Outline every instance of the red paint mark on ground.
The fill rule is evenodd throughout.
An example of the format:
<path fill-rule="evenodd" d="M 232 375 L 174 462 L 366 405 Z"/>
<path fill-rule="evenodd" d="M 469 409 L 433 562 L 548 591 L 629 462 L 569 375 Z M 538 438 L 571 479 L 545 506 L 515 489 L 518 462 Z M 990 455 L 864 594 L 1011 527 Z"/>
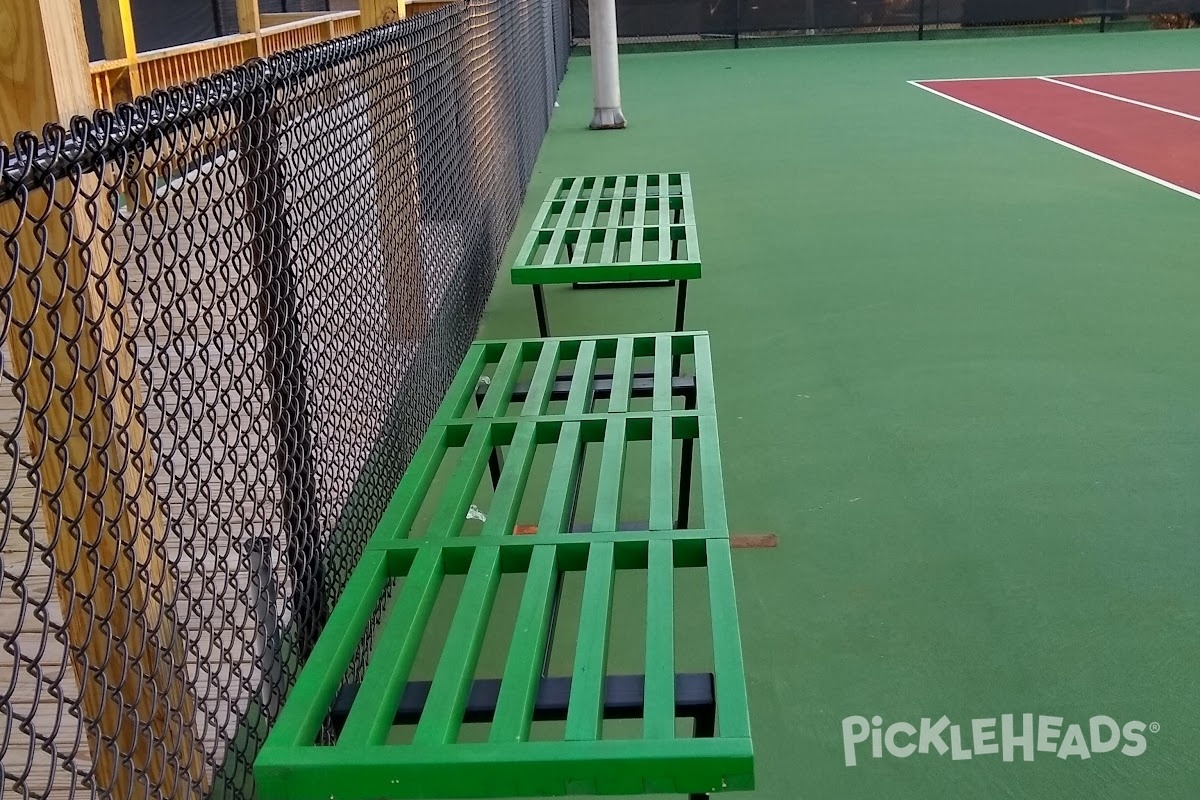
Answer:
<path fill-rule="evenodd" d="M 925 81 L 920 84 L 939 93 L 1056 139 L 1188 191 L 1200 194 L 1200 122 L 1100 96 L 1036 78 L 995 80 Z M 1173 92 L 1183 83 L 1171 81 Z M 1156 75 L 1170 75 L 1175 73 L 1152 73 Z"/>
<path fill-rule="evenodd" d="M 744 549 L 775 548 L 778 544 L 778 539 L 776 534 L 770 533 L 765 534 L 734 534 L 730 536 L 730 546 L 734 549 Z"/>

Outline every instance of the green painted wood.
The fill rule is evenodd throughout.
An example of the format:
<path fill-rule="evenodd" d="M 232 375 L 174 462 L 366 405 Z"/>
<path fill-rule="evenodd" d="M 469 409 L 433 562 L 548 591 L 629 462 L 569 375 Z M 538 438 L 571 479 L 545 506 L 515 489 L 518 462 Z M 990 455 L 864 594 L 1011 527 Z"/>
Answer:
<path fill-rule="evenodd" d="M 314 742 L 343 679 L 343 675 L 360 644 L 387 579 L 386 555 L 368 552 L 356 567 L 308 660 L 314 667 L 302 670 L 265 744 L 272 748 L 298 751 Z"/>
<path fill-rule="evenodd" d="M 536 450 L 536 422 L 526 420 L 518 423 L 510 446 L 507 451 L 501 476 L 488 509 L 487 519 L 480 535 L 487 536 L 497 536 L 511 534 L 525 491 Z"/>
<path fill-rule="evenodd" d="M 575 361 L 575 365 L 565 410 L 566 415 L 581 414 L 590 409 L 589 399 L 594 381 L 596 354 L 596 341 L 588 340 L 581 343 Z"/>
<path fill-rule="evenodd" d="M 724 484 L 720 456 L 716 421 L 714 416 L 702 416 L 698 418 L 699 436 L 696 447 L 698 453 L 704 525 L 710 528 L 728 529 L 728 524 L 723 489 Z"/>
<path fill-rule="evenodd" d="M 635 340 L 629 337 L 624 337 L 618 341 L 614 362 L 613 379 L 608 407 L 608 414 L 628 413 L 634 360 L 634 344 Z"/>
<path fill-rule="evenodd" d="M 696 380 L 696 409 L 698 413 L 711 415 L 716 413 L 710 347 L 707 335 L 692 338 L 694 357 L 694 372 Z"/>
<path fill-rule="evenodd" d="M 448 450 L 447 431 L 442 427 L 432 425 L 413 457 L 383 515 L 373 538 L 407 538 L 424 499 Z"/>
<path fill-rule="evenodd" d="M 262 800 L 536 796 L 588 793 L 702 792 L 752 788 L 753 758 L 724 501 L 707 334 L 685 333 L 477 342 L 471 348 L 410 465 L 256 762 L 255 775 Z M 718 703 L 718 736 L 707 741 L 676 736 L 674 713 L 675 569 L 707 567 Z M 616 570 L 646 571 L 646 702 L 641 740 L 604 741 L 602 709 Z M 542 217 L 565 231 L 564 240 L 610 205 L 612 219 L 641 224 L 649 243 L 685 182 L 670 174 L 564 181 Z M 583 593 L 566 730 L 563 741 L 528 741 L 557 578 L 564 571 L 583 571 Z M 506 572 L 523 574 L 524 586 L 504 664 L 496 715 L 486 744 L 457 742 L 468 694 L 476 674 L 499 583 Z M 465 575 L 424 710 L 410 744 L 390 744 L 393 717 L 447 574 Z M 619 531 L 628 442 L 650 440 L 650 531 Z M 335 746 L 316 747 L 316 737 L 377 608 L 389 608 L 375 635 L 361 683 Z M 684 531 L 674 529 L 676 442 L 695 438 L 705 527 Z M 599 451 L 591 534 L 569 533 L 572 497 L 586 441 Z M 539 446 L 554 449 L 534 535 L 512 535 L 521 507 L 531 491 L 530 471 Z M 695 353 L 698 408 L 673 411 L 670 390 L 672 356 Z M 652 357 L 655 385 L 651 411 L 630 411 L 630 389 L 637 357 Z M 613 390 L 607 407 L 596 413 L 591 396 L 599 360 L 613 359 Z M 466 509 L 481 490 L 488 515 L 479 536 L 463 536 Z M 569 367 L 570 385 L 562 413 L 550 413 L 550 388 Z M 485 489 L 487 460 L 494 446 L 505 448 L 504 466 L 494 489 Z M 510 408 L 513 389 L 527 366 L 536 361 L 521 410 Z M 417 513 L 426 506 L 433 509 L 426 536 L 409 537 Z M 471 415 L 480 376 L 490 370 L 491 382 L 476 413 Z M 384 602 L 390 578 L 404 578 L 394 602 Z M 439 468 L 453 458 L 453 470 Z"/>
<path fill-rule="evenodd" d="M 657 173 L 555 179 L 509 273 L 514 284 L 539 284 L 625 280 L 692 280 L 700 277 L 701 267 L 691 194 L 690 176 L 685 173 Z M 670 212 L 670 198 L 681 195 L 678 222 Z M 647 211 L 651 208 L 658 208 L 652 221 Z"/>
<path fill-rule="evenodd" d="M 478 417 L 491 417 L 500 416 L 508 407 L 513 388 L 519 376 L 522 363 L 521 357 L 523 346 L 518 344 L 506 348 L 491 379 L 489 387 L 477 413 Z"/>
<path fill-rule="evenodd" d="M 672 366 L 671 337 L 667 335 L 660 335 L 655 338 L 654 366 L 653 407 L 654 412 L 666 412 L 672 410 Z"/>
<path fill-rule="evenodd" d="M 674 601 L 674 575 L 672 542 L 664 540 L 649 542 L 647 573 L 647 604 L 644 733 L 645 739 L 668 739 L 675 737 Z"/>
<path fill-rule="evenodd" d="M 575 467 L 581 453 L 581 422 L 567 422 L 563 424 L 552 464 L 542 511 L 538 524 L 538 534 L 567 533 L 570 526 L 569 519 Z"/>
<path fill-rule="evenodd" d="M 310 748 L 304 769 L 294 769 L 278 750 L 264 750 L 258 758 L 257 789 L 262 798 L 296 800 L 375 800 L 407 792 L 409 796 L 448 798 L 548 797 L 569 794 L 569 786 L 581 783 L 606 786 L 610 793 L 642 794 L 646 783 L 671 786 L 676 794 L 714 790 L 745 791 L 753 788 L 753 750 L 749 740 L 720 737 L 715 739 L 655 741 L 635 740 L 461 744 L 425 748 L 389 746 L 365 747 L 347 755 L 335 748 Z"/>
<path fill-rule="evenodd" d="M 439 424 L 452 419 L 457 419 L 462 416 L 468 404 L 472 402 L 475 389 L 488 361 L 489 345 L 476 343 L 470 347 L 446 394 L 445 399 L 435 416 L 432 424 Z M 494 344 L 491 349 L 495 349 Z"/>
<path fill-rule="evenodd" d="M 672 436 L 671 418 L 659 416 L 652 420 L 651 449 L 649 528 L 654 531 L 669 530 L 673 528 L 675 523 L 674 508 L 674 495 L 676 483 L 673 461 L 674 440 Z"/>
<path fill-rule="evenodd" d="M 394 710 L 397 706 L 409 675 L 432 609 L 442 584 L 443 573 L 438 551 L 428 548 L 418 553 L 398 598 L 377 635 L 377 644 L 370 657 L 358 695 L 337 742 L 337 747 L 350 748 L 382 743 L 391 725 Z"/>
<path fill-rule="evenodd" d="M 736 596 L 729 543 L 719 539 L 707 540 L 709 596 L 714 648 L 714 676 L 717 701 L 717 724 L 722 737 L 750 739 L 748 703 L 745 675 L 736 607 Z"/>
<path fill-rule="evenodd" d="M 500 577 L 499 548 L 481 546 L 476 549 L 424 708 L 413 739 L 414 746 L 454 743 L 462 722 L 462 718 Z"/>
<path fill-rule="evenodd" d="M 711 538 L 728 539 L 728 531 L 724 529 L 708 529 L 700 528 L 684 530 L 614 531 L 582 535 L 578 533 L 543 533 L 539 527 L 539 533 L 516 536 L 502 537 L 486 543 L 502 547 L 532 549 L 543 544 L 581 546 L 590 543 L 604 542 L 644 544 L 651 541 L 666 540 L 677 542 L 703 542 Z M 418 551 L 425 548 L 426 544 L 423 540 L 397 540 L 370 544 L 370 549 L 380 551 Z M 442 548 L 474 548 L 480 543 L 474 538 L 461 538 L 442 541 L 438 546 Z M 693 566 L 703 566 L 703 559 L 699 559 Z M 566 551 L 560 547 L 560 554 Z"/>
<path fill-rule="evenodd" d="M 612 593 L 614 580 L 613 545 L 609 543 L 600 543 L 592 546 L 589 554 L 584 585 L 565 735 L 565 741 L 594 741 L 601 737 L 601 710 L 603 699 L 603 681 L 605 677 L 612 607 Z"/>
<path fill-rule="evenodd" d="M 556 375 L 559 362 L 559 345 L 555 342 L 547 342 L 542 346 L 524 405 L 521 412 L 522 416 L 540 416 L 545 414 L 548 406 L 551 388 Z"/>
<path fill-rule="evenodd" d="M 598 485 L 595 501 L 592 530 L 597 532 L 617 530 L 619 527 L 626 457 L 626 420 L 618 415 L 607 420 L 602 449 Z"/>
<path fill-rule="evenodd" d="M 472 427 L 460 454 L 460 458 L 443 492 L 426 534 L 426 538 L 452 537 L 460 534 L 466 518 L 466 513 L 475 496 L 485 469 L 492 446 L 491 431 L 485 424 Z"/>
<path fill-rule="evenodd" d="M 556 581 L 555 548 L 551 545 L 537 545 L 533 551 L 519 609 L 512 643 L 505 669 L 489 741 L 499 743 L 524 741 L 528 739 L 546 645 L 549 619 Z"/>

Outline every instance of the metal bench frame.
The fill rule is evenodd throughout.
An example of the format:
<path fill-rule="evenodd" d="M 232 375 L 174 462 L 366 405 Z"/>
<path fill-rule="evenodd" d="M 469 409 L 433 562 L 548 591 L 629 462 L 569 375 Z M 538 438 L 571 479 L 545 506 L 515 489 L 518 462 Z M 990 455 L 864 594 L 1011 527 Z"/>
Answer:
<path fill-rule="evenodd" d="M 510 272 L 514 284 L 532 284 L 540 336 L 550 336 L 543 285 L 570 283 L 573 288 L 618 288 L 678 285 L 674 330 L 683 331 L 686 312 L 687 281 L 701 277 L 701 264 L 689 172 L 559 177 L 553 181 Z"/>
<path fill-rule="evenodd" d="M 492 797 L 671 792 L 703 798 L 708 792 L 753 788 L 753 757 L 718 444 L 707 334 L 660 334 L 475 343 L 469 352 L 255 763 L 257 791 L 264 800 L 320 798 Z M 712 673 L 676 674 L 674 646 L 674 570 L 705 567 L 713 638 Z M 606 675 L 615 570 L 645 570 L 647 583 L 645 675 Z M 476 679 L 475 670 L 499 580 L 503 573 L 524 573 L 525 583 L 500 679 Z M 582 606 L 571 676 L 548 677 L 546 666 L 563 572 L 583 572 Z M 411 668 L 444 577 L 448 574 L 466 575 L 432 681 L 410 681 Z M 650 441 L 650 514 L 643 530 L 627 530 L 620 513 L 626 442 Z M 553 459 L 535 534 L 513 534 L 536 449 L 552 446 Z M 699 457 L 685 472 L 697 471 L 703 523 L 691 528 L 685 503 L 675 509 L 674 447 L 676 440 L 691 441 Z M 585 442 L 601 449 L 595 508 L 587 533 L 573 533 Z M 498 448 L 505 448 L 486 521 L 478 535 L 464 535 L 465 514 Z M 347 680 L 347 673 L 387 595 L 393 578 L 406 578 L 375 632 L 362 681 Z M 603 739 L 604 719 L 643 719 L 642 739 Z M 566 721 L 563 740 L 532 741 L 531 724 L 544 719 Z M 460 728 L 468 722 L 490 722 L 488 742 L 458 742 Z M 451 449 L 459 450 L 459 461 L 431 495 L 439 466 Z M 388 744 L 390 730 L 396 725 L 415 725 L 411 744 Z M 428 526 L 414 525 L 427 496 L 437 501 Z M 679 360 L 692 356 L 695 378 L 679 377 Z M 678 718 L 693 719 L 692 736 L 677 736 Z M 651 410 L 630 410 L 635 397 L 649 397 Z M 323 730 L 337 739 L 331 746 L 314 744 Z M 611 359 L 611 374 L 598 375 L 597 360 Z M 525 364 L 535 365 L 528 385 L 518 381 Z M 634 371 L 639 358 L 654 364 L 646 375 Z M 592 411 L 597 395 L 608 401 L 607 411 Z M 476 388 L 490 369 L 489 383 L 481 398 Z"/>

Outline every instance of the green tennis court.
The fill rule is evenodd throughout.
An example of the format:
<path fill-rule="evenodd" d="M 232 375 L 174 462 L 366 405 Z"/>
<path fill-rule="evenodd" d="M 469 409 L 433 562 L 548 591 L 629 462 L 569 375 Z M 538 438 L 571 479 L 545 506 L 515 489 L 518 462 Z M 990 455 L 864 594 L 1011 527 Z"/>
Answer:
<path fill-rule="evenodd" d="M 706 275 L 691 291 L 688 326 L 711 331 L 731 531 L 778 533 L 779 549 L 738 551 L 735 562 L 757 761 L 757 798 L 1193 798 L 1200 795 L 1200 728 L 1196 726 L 1200 609 L 1200 405 L 1200 202 L 921 91 L 907 80 L 1200 67 L 1200 37 L 1185 31 L 637 54 L 622 57 L 626 132 L 589 133 L 590 78 L 587 58 L 573 59 L 509 252 L 511 263 L 553 176 L 690 171 Z M 1059 742 L 1097 716 L 1145 724 L 1142 754 L 1036 751 L 1033 761 L 982 752 L 956 760 L 951 752 L 874 757 L 870 740 L 854 745 L 856 765 L 846 766 L 843 719 L 880 716 L 882 726 L 948 717 L 971 749 L 972 722 L 1009 716 L 1062 717 Z M 575 291 L 565 286 L 546 289 L 561 333 L 663 330 L 670 326 L 671 289 Z M 529 291 L 499 279 L 480 337 L 533 336 L 537 328 Z M 1200 159 L 1200 123 L 1194 150 L 1174 157 Z"/>

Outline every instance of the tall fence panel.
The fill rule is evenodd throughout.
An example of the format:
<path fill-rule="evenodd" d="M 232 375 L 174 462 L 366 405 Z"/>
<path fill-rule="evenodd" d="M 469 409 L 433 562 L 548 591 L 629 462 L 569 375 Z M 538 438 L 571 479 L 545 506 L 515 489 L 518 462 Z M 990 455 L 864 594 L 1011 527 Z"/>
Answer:
<path fill-rule="evenodd" d="M 279 55 L 73 123 L 22 136 L 0 150 L 0 582 L 0 797 L 252 798 L 254 756 L 475 332 L 551 113 L 569 49 L 568 9 L 558 0 L 473 0 L 358 35 Z"/>
<path fill-rule="evenodd" d="M 618 33 L 623 39 L 662 40 L 724 40 L 736 45 L 741 39 L 787 35 L 799 38 L 821 34 L 869 34 L 908 31 L 919 37 L 944 31 L 961 31 L 988 27 L 1056 24 L 1097 26 L 1128 19 L 1149 20 L 1174 27 L 1200 22 L 1200 0 L 617 0 Z M 571 0 L 572 36 L 579 42 L 589 37 L 588 0 Z"/>

